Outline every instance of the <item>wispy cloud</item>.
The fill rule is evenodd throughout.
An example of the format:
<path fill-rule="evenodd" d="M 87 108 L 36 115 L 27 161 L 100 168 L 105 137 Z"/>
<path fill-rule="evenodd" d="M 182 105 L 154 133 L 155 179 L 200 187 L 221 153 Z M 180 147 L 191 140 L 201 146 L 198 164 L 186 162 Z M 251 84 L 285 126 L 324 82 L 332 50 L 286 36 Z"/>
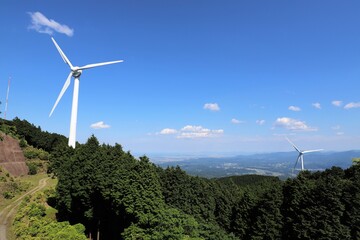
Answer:
<path fill-rule="evenodd" d="M 343 131 L 339 131 L 341 130 L 341 126 L 339 125 L 337 125 L 330 128 L 333 130 L 334 130 L 336 135 L 341 136 L 345 134 Z"/>
<path fill-rule="evenodd" d="M 288 130 L 297 131 L 316 131 L 319 129 L 312 127 L 308 126 L 304 121 L 302 121 L 286 117 L 281 117 L 283 118 L 277 118 L 274 124 L 274 127 L 277 128 L 284 128 Z"/>
<path fill-rule="evenodd" d="M 347 104 L 343 107 L 346 109 L 359 108 L 360 108 L 360 102 L 352 102 Z"/>
<path fill-rule="evenodd" d="M 318 103 L 313 103 L 312 106 L 317 109 L 321 109 L 321 104 L 317 102 Z"/>
<path fill-rule="evenodd" d="M 288 109 L 292 111 L 301 111 L 301 108 L 296 106 L 289 106 Z"/>
<path fill-rule="evenodd" d="M 231 119 L 231 123 L 236 124 L 240 124 L 245 122 L 240 120 L 233 118 Z"/>
<path fill-rule="evenodd" d="M 39 12 L 28 12 L 31 18 L 31 23 L 28 28 L 36 31 L 40 33 L 44 33 L 46 34 L 53 35 L 54 31 L 64 34 L 70 37 L 74 35 L 74 30 L 67 26 L 68 25 L 61 24 L 52 19 L 49 19 L 41 13 Z"/>
<path fill-rule="evenodd" d="M 207 110 L 214 111 L 220 111 L 220 108 L 218 104 L 216 103 L 207 103 L 205 104 L 204 104 L 203 108 Z"/>
<path fill-rule="evenodd" d="M 342 105 L 342 101 L 338 100 L 334 100 L 333 102 L 332 100 L 332 105 L 333 105 L 337 107 L 343 106 Z"/>
<path fill-rule="evenodd" d="M 341 128 L 340 125 L 335 125 L 337 126 L 333 126 L 332 129 L 333 130 L 339 130 Z"/>
<path fill-rule="evenodd" d="M 214 130 L 208 129 L 201 126 L 189 125 L 187 125 L 179 130 L 168 128 L 162 130 L 157 134 L 164 135 L 176 135 L 176 138 L 186 138 L 190 139 L 201 138 L 206 138 L 219 136 L 223 134 L 225 130 L 220 129 Z"/>
<path fill-rule="evenodd" d="M 105 124 L 103 121 L 99 121 L 99 122 L 94 123 L 90 125 L 91 128 L 96 129 L 101 129 L 110 128 L 110 125 Z"/>
<path fill-rule="evenodd" d="M 256 120 L 256 124 L 260 125 L 264 125 L 265 124 L 265 120 Z"/>

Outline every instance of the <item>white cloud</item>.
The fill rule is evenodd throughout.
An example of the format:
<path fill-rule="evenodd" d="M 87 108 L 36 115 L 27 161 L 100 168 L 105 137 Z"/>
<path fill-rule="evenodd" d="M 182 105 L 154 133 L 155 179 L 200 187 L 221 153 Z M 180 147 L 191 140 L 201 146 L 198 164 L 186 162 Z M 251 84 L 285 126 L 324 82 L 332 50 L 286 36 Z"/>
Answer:
<path fill-rule="evenodd" d="M 261 125 L 265 124 L 265 120 L 256 120 L 256 124 Z"/>
<path fill-rule="evenodd" d="M 237 119 L 233 118 L 232 120 L 231 118 L 231 123 L 236 124 L 240 124 L 245 122 L 243 121 L 241 121 Z"/>
<path fill-rule="evenodd" d="M 352 102 L 347 104 L 343 107 L 346 109 L 356 108 L 360 108 L 360 102 Z"/>
<path fill-rule="evenodd" d="M 105 124 L 103 121 L 99 121 L 99 122 L 94 123 L 90 125 L 91 128 L 96 129 L 101 129 L 110 128 L 110 125 Z"/>
<path fill-rule="evenodd" d="M 217 103 L 206 103 L 203 108 L 207 110 L 214 111 L 219 111 L 220 109 L 220 108 Z"/>
<path fill-rule="evenodd" d="M 39 12 L 29 12 L 28 14 L 30 15 L 31 19 L 31 23 L 28 28 L 36 31 L 40 33 L 45 33 L 51 35 L 56 31 L 57 32 L 62 33 L 70 37 L 74 35 L 74 30 L 68 27 L 67 25 L 61 24 L 52 19 L 49 19 L 41 13 Z"/>
<path fill-rule="evenodd" d="M 344 132 L 337 132 L 336 135 L 341 136 L 345 134 Z"/>
<path fill-rule="evenodd" d="M 333 100 L 335 101 L 332 101 L 332 105 L 337 106 L 335 107 L 340 107 L 342 105 L 342 101 L 337 100 Z"/>
<path fill-rule="evenodd" d="M 216 130 L 212 130 L 205 128 L 204 128 L 201 126 L 197 126 L 187 125 L 181 129 L 180 134 L 176 137 L 179 138 L 204 138 L 217 136 L 222 134 L 225 132 L 221 129 Z"/>
<path fill-rule="evenodd" d="M 313 103 L 312 106 L 317 109 L 321 109 L 321 104 L 317 102 L 318 103 Z"/>
<path fill-rule="evenodd" d="M 160 131 L 161 136 L 162 135 L 165 135 L 176 134 L 178 131 L 175 129 L 166 128 Z"/>
<path fill-rule="evenodd" d="M 180 130 L 182 131 L 189 132 L 199 131 L 203 129 L 203 128 L 202 126 L 198 126 L 188 125 L 184 127 Z"/>
<path fill-rule="evenodd" d="M 292 111 L 301 111 L 301 109 L 299 107 L 295 106 L 289 106 L 289 108 L 288 109 Z"/>
<path fill-rule="evenodd" d="M 220 129 L 214 130 L 208 129 L 201 126 L 187 125 L 186 126 L 179 130 L 167 128 L 163 129 L 159 134 L 164 135 L 176 134 L 176 138 L 187 138 L 191 139 L 198 138 L 204 138 L 215 137 L 223 134 L 225 130 Z"/>
<path fill-rule="evenodd" d="M 280 118 L 277 118 L 277 119 L 274 124 L 274 127 L 283 128 L 294 131 L 317 131 L 317 128 L 314 128 L 309 126 L 303 121 L 298 120 L 290 118 L 284 117 Z"/>

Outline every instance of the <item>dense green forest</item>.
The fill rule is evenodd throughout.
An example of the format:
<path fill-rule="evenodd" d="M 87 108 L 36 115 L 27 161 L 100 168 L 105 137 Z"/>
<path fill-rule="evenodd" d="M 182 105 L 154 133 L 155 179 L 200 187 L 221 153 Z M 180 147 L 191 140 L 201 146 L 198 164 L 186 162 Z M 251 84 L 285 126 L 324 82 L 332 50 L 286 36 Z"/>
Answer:
<path fill-rule="evenodd" d="M 254 175 L 236 176 L 217 179 L 209 179 L 191 176 L 178 167 L 161 168 L 155 165 L 145 156 L 138 159 L 122 149 L 118 143 L 113 146 L 99 143 L 95 136 L 91 136 L 85 144 L 77 144 L 76 150 L 67 146 L 65 137 L 45 132 L 24 120 L 15 119 L 6 123 L 15 128 L 21 139 L 25 139 L 31 145 L 49 152 L 50 172 L 58 178 L 55 196 L 48 202 L 58 210 L 57 219 L 75 224 L 80 223 L 84 225 L 86 234 L 94 236 L 99 234 L 101 239 L 360 239 L 360 164 L 356 163 L 346 170 L 336 167 L 320 172 L 303 171 L 296 177 L 282 181 L 275 177 L 258 176 Z"/>

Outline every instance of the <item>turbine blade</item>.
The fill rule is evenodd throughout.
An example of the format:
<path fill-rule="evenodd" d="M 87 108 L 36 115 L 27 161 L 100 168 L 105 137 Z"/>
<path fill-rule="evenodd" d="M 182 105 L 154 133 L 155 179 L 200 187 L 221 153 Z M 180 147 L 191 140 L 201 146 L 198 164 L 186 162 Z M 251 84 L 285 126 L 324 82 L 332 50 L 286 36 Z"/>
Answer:
<path fill-rule="evenodd" d="M 301 154 L 299 154 L 294 166 L 293 170 L 292 171 L 293 173 L 295 169 L 298 162 L 301 157 Z"/>
<path fill-rule="evenodd" d="M 295 145 L 295 144 L 290 141 L 289 138 L 286 137 L 287 141 L 292 145 L 297 152 L 301 153 L 301 152 Z"/>
<path fill-rule="evenodd" d="M 323 151 L 323 149 L 318 149 L 314 150 L 309 150 L 303 151 L 303 153 L 307 153 L 316 152 Z"/>
<path fill-rule="evenodd" d="M 60 100 L 70 84 L 71 80 L 72 72 L 70 72 L 70 74 L 68 76 L 67 80 L 66 80 L 62 89 L 52 109 L 49 115 L 49 117 L 51 116 L 57 105 Z"/>
<path fill-rule="evenodd" d="M 51 37 L 52 40 L 61 56 L 65 63 L 69 65 L 72 70 L 73 68 L 73 67 L 71 63 L 66 56 L 57 43 L 53 37 Z"/>
<path fill-rule="evenodd" d="M 123 60 L 118 60 L 116 61 L 104 62 L 100 63 L 90 64 L 80 67 L 79 66 L 79 70 L 82 70 L 96 67 L 101 66 L 112 64 L 123 62 Z"/>

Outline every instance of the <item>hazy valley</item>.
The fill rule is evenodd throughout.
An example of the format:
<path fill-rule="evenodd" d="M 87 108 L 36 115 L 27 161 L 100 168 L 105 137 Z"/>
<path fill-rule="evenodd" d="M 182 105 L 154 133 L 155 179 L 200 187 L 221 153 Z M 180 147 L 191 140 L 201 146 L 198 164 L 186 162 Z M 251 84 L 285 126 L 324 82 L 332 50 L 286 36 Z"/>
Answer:
<path fill-rule="evenodd" d="M 153 162 L 165 168 L 168 166 L 179 166 L 189 174 L 208 178 L 232 176 L 234 175 L 255 174 L 261 175 L 276 176 L 282 179 L 296 176 L 299 170 L 299 165 L 294 169 L 295 161 L 296 163 L 297 154 L 294 150 L 293 152 L 285 152 L 263 153 L 247 155 L 240 155 L 232 157 L 194 157 L 188 156 L 182 157 L 179 155 L 175 157 L 149 157 Z M 334 152 L 321 152 L 306 154 L 304 163 L 307 170 L 314 171 L 322 171 L 336 165 L 344 169 L 351 166 L 353 158 L 360 156 L 360 150 L 350 150 L 352 151 Z"/>

